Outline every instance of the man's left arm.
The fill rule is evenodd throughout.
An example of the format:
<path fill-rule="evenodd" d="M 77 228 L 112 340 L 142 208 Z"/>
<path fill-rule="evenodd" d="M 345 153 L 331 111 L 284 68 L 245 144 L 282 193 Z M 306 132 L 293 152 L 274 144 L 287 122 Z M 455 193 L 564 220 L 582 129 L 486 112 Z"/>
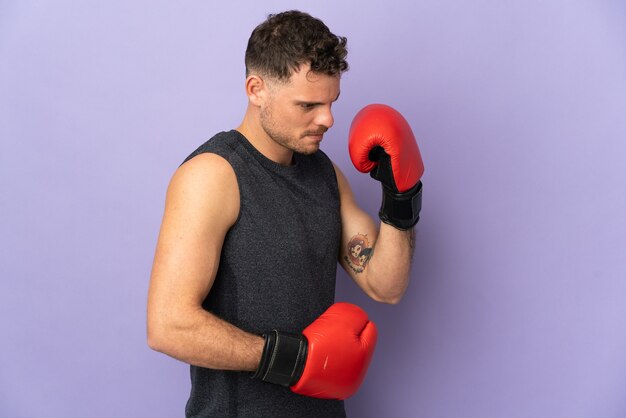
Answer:
<path fill-rule="evenodd" d="M 398 303 L 407 288 L 414 247 L 414 225 L 418 222 L 421 208 L 422 187 L 421 178 L 424 168 L 417 142 L 408 121 L 396 110 L 384 104 L 371 104 L 359 111 L 352 122 L 349 135 L 349 151 L 352 162 L 359 171 L 367 173 L 381 184 L 383 193 L 379 216 L 381 224 L 378 230 L 372 219 L 357 206 L 347 181 L 340 170 L 336 167 L 341 203 L 342 235 L 340 262 L 357 283 L 370 297 L 381 302 Z"/>
<path fill-rule="evenodd" d="M 369 296 L 376 301 L 393 304 L 399 302 L 405 292 L 408 285 L 410 268 L 414 250 L 414 229 L 401 230 L 382 222 L 377 226 L 372 218 L 358 206 L 348 182 L 342 172 L 335 166 L 339 188 L 341 209 L 342 233 L 339 261 L 342 266 L 359 287 Z"/>

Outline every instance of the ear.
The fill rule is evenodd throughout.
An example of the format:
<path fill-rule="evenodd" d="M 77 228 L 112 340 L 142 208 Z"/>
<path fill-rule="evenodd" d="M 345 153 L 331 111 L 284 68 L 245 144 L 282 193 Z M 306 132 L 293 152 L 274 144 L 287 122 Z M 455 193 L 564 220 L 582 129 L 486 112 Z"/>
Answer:
<path fill-rule="evenodd" d="M 247 77 L 245 85 L 246 93 L 249 99 L 250 103 L 256 106 L 260 106 L 264 101 L 268 94 L 268 86 L 264 79 L 257 75 L 251 75 Z"/>

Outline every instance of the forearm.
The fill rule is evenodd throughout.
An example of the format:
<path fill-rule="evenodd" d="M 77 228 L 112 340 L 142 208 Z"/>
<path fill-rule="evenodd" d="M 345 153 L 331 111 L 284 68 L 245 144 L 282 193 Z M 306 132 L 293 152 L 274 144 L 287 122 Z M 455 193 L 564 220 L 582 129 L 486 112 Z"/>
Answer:
<path fill-rule="evenodd" d="M 413 228 L 406 230 L 400 230 L 381 222 L 380 229 L 371 258 L 363 272 L 366 276 L 365 280 L 371 292 L 370 296 L 380 301 L 390 303 L 397 303 L 404 294 L 408 285 L 411 265 L 414 251 L 415 232 Z"/>
<path fill-rule="evenodd" d="M 157 351 L 161 352 L 186 363 L 207 368 L 224 370 L 255 371 L 259 363 L 263 349 L 264 339 L 260 336 L 248 333 L 198 307 L 179 314 L 175 319 L 149 322 L 148 331 L 148 338 L 150 347 Z"/>

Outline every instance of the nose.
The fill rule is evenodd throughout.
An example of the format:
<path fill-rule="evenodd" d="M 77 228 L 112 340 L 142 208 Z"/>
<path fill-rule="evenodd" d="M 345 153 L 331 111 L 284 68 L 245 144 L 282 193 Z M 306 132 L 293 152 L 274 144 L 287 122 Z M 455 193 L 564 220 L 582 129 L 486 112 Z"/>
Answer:
<path fill-rule="evenodd" d="M 330 106 L 325 106 L 320 108 L 320 110 L 316 117 L 315 123 L 319 126 L 323 126 L 329 129 L 334 125 L 334 118 Z"/>

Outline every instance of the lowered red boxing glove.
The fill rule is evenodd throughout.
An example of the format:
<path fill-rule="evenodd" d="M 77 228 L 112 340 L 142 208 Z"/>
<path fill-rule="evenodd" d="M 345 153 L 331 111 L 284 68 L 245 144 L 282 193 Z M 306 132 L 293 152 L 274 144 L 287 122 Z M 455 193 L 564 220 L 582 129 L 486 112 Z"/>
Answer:
<path fill-rule="evenodd" d="M 275 330 L 265 335 L 265 345 L 260 365 L 253 377 L 268 382 L 290 387 L 293 392 L 310 397 L 329 399 L 346 399 L 357 391 L 365 376 L 377 341 L 377 330 L 375 325 L 361 308 L 349 303 L 336 303 L 305 329 L 301 335 L 288 334 Z"/>
<path fill-rule="evenodd" d="M 369 172 L 372 177 L 382 183 L 383 197 L 379 216 L 382 221 L 403 230 L 413 227 L 418 221 L 421 208 L 422 184 L 420 179 L 424 171 L 422 159 L 413 133 L 408 123 L 400 113 L 391 107 L 381 104 L 372 104 L 363 108 L 354 118 L 349 132 L 349 153 L 354 166 L 363 173 Z"/>

